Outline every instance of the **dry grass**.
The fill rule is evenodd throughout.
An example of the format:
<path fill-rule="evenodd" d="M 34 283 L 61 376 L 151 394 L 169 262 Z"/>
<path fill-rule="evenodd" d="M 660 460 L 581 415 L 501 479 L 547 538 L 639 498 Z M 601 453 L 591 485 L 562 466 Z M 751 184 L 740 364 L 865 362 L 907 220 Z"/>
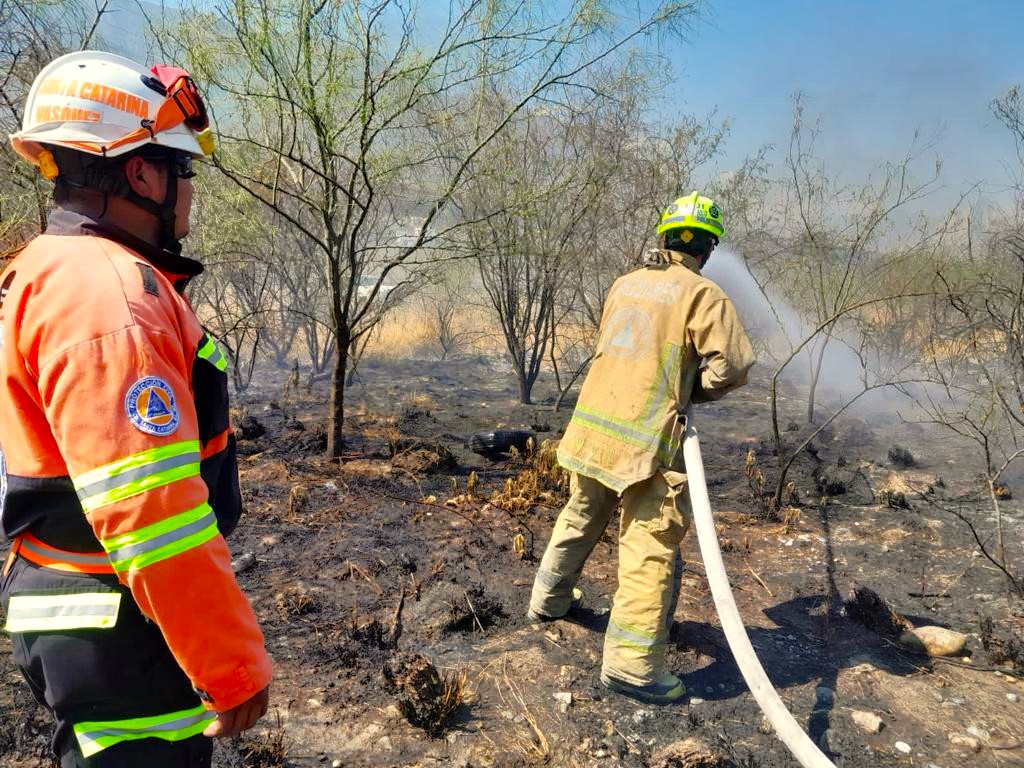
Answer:
<path fill-rule="evenodd" d="M 280 711 L 275 711 L 275 724 L 268 732 L 263 734 L 254 742 L 242 742 L 241 749 L 244 768 L 286 768 L 289 743 L 286 738 L 284 727 L 281 720 Z"/>
<path fill-rule="evenodd" d="M 514 745 L 523 764 L 547 764 L 552 756 L 550 744 L 537 719 L 527 705 L 522 691 L 509 673 L 509 659 L 506 653 L 502 659 L 501 675 L 494 675 L 496 689 L 504 705 L 520 712 L 523 721 L 530 727 L 527 734 L 517 733 L 514 737 Z"/>
<path fill-rule="evenodd" d="M 439 347 L 436 331 L 431 319 L 421 308 L 410 306 L 395 311 L 381 322 L 368 342 L 365 354 L 369 358 L 388 360 L 406 359 L 416 353 L 435 353 Z M 499 330 L 488 313 L 482 310 L 473 308 L 463 308 L 456 314 L 455 323 L 458 328 L 472 328 L 478 331 L 464 346 L 471 353 L 494 353 L 503 349 Z"/>

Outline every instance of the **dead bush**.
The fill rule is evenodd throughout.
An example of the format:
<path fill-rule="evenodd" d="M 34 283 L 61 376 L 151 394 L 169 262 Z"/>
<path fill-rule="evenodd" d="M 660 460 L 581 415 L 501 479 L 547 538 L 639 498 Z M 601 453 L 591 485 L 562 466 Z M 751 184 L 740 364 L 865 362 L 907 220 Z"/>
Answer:
<path fill-rule="evenodd" d="M 728 757 L 713 750 L 700 739 L 691 737 L 671 744 L 651 755 L 650 768 L 736 768 L 736 763 Z"/>
<path fill-rule="evenodd" d="M 524 455 L 513 453 L 513 459 L 521 462 L 524 468 L 515 476 L 507 479 L 501 491 L 492 495 L 490 503 L 511 513 L 527 513 L 538 505 L 557 506 L 569 491 L 570 474 L 559 465 L 557 459 L 557 440 L 544 440 L 538 448 Z"/>
<path fill-rule="evenodd" d="M 912 628 L 912 624 L 904 617 L 885 599 L 872 589 L 862 586 L 855 586 L 847 596 L 844 607 L 845 615 L 852 620 L 862 624 L 869 629 L 885 637 L 897 638 L 904 632 Z"/>
<path fill-rule="evenodd" d="M 430 736 L 436 738 L 442 736 L 447 730 L 451 717 L 468 703 L 467 675 L 466 671 L 455 671 L 442 675 L 427 657 L 420 654 L 398 653 L 385 663 L 383 671 L 384 678 L 397 695 L 397 703 L 400 710 L 409 723 L 422 729 Z"/>

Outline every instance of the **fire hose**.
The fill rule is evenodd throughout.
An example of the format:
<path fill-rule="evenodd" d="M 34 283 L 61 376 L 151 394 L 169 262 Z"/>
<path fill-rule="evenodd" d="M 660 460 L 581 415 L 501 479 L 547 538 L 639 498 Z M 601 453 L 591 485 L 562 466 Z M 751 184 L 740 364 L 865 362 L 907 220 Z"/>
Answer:
<path fill-rule="evenodd" d="M 739 613 L 725 568 L 710 505 L 699 442 L 693 419 L 692 406 L 688 406 L 686 414 L 683 449 L 694 522 L 710 588 L 726 639 L 744 679 L 760 708 L 782 742 L 803 768 L 836 768 L 834 764 L 814 743 L 789 712 L 767 676 L 755 652 Z"/>

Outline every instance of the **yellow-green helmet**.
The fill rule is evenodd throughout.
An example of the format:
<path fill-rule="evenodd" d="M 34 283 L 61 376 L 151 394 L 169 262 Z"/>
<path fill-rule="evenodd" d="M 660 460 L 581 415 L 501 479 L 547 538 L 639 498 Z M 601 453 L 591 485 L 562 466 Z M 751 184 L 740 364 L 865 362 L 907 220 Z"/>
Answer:
<path fill-rule="evenodd" d="M 717 204 L 709 198 L 700 195 L 696 190 L 688 195 L 678 198 L 663 211 L 657 230 L 659 236 L 671 230 L 681 228 L 698 229 L 706 231 L 720 239 L 724 236 L 725 231 L 721 211 Z"/>

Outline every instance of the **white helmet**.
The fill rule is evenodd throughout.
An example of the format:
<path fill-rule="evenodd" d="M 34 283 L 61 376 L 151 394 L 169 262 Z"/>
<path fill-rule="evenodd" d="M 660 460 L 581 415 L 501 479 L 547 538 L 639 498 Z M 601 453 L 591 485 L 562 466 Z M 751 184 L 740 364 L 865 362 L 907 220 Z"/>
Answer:
<path fill-rule="evenodd" d="M 52 156 L 42 145 L 49 144 L 104 157 L 116 157 L 148 144 L 179 150 L 200 157 L 213 153 L 213 141 L 205 106 L 188 72 L 174 67 L 156 66 L 149 70 L 128 59 L 105 52 L 83 51 L 64 55 L 47 65 L 35 79 L 25 105 L 22 130 L 10 136 L 14 151 L 37 166 L 45 176 L 51 178 L 58 174 Z"/>

